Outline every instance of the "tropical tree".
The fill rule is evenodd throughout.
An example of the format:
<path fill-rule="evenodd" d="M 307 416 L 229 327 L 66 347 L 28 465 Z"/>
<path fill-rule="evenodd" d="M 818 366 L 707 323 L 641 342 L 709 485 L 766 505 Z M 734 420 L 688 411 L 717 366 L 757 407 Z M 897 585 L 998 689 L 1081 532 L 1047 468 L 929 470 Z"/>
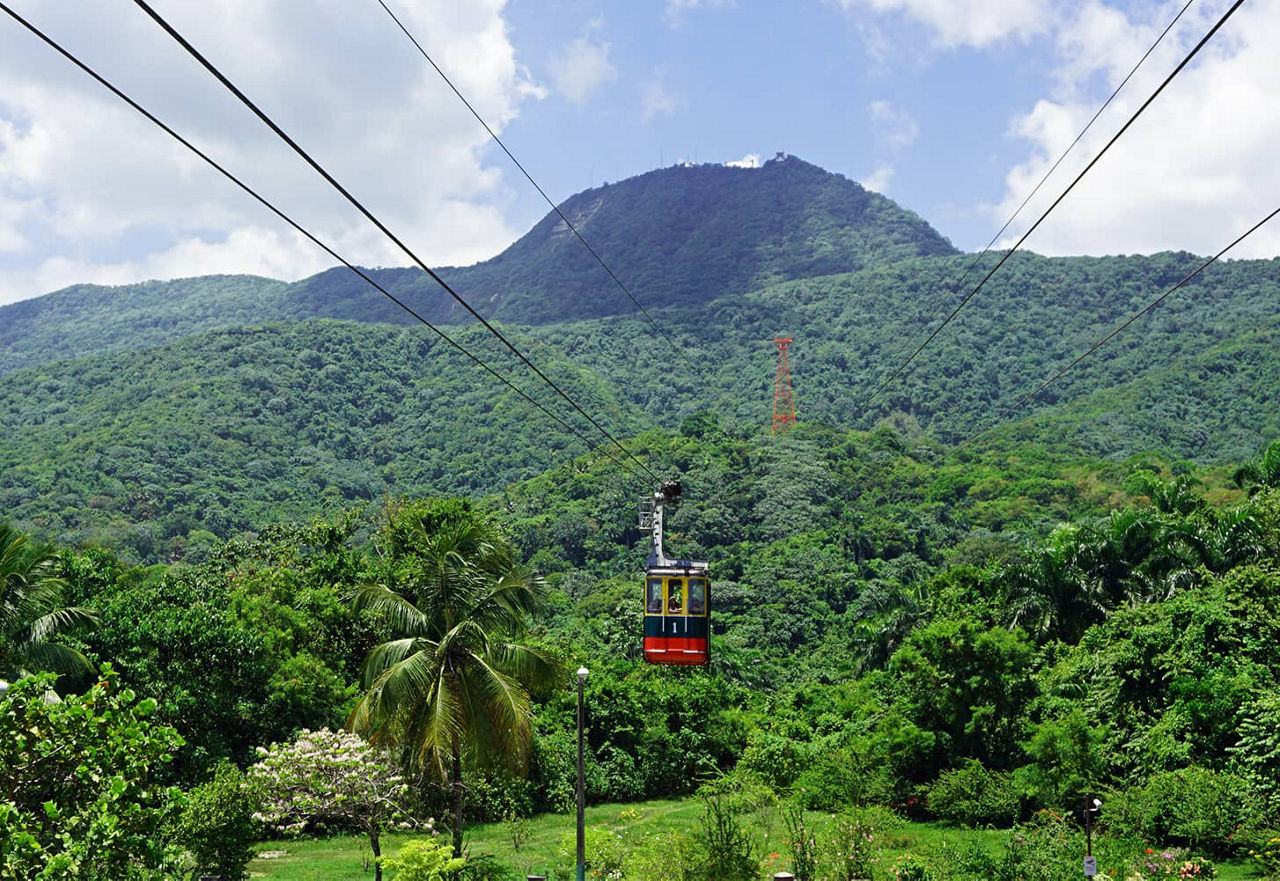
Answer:
<path fill-rule="evenodd" d="M 372 649 L 364 665 L 363 678 L 367 689 L 348 719 L 348 727 L 367 736 L 372 743 L 399 749 L 408 766 L 449 784 L 453 797 L 452 840 L 455 857 L 462 854 L 463 772 L 502 767 L 518 772 L 527 768 L 532 726 L 529 689 L 549 684 L 559 672 L 549 656 L 519 641 L 527 629 L 527 617 L 541 596 L 542 582 L 516 561 L 512 547 L 493 522 L 459 499 L 391 506 L 379 545 L 384 557 L 383 581 L 361 587 L 356 599 L 357 606 L 380 611 L 399 636 Z"/>
<path fill-rule="evenodd" d="M 80 607 L 62 607 L 61 600 L 64 581 L 58 576 L 57 559 L 51 546 L 33 542 L 29 536 L 6 523 L 0 523 L 0 679 L 12 680 L 37 670 L 65 673 L 87 672 L 93 667 L 81 652 L 51 640 L 77 627 L 96 624 L 98 619 L 92 610 Z"/>
<path fill-rule="evenodd" d="M 1280 487 L 1280 439 L 1270 443 L 1258 458 L 1238 468 L 1233 475 L 1233 479 L 1237 486 L 1248 491 L 1251 496 L 1266 487 Z"/>
<path fill-rule="evenodd" d="M 323 730 L 301 732 L 294 742 L 258 748 L 259 762 L 250 769 L 249 777 L 262 797 L 262 818 L 282 834 L 298 834 L 314 823 L 358 829 L 368 836 L 375 867 L 375 881 L 382 880 L 380 837 L 390 826 L 421 826 L 412 819 L 408 786 L 388 761 L 386 754 L 352 733 Z"/>
<path fill-rule="evenodd" d="M 1042 642 L 1058 638 L 1074 645 L 1088 627 L 1105 619 L 1107 612 L 1105 602 L 1076 565 L 1075 529 L 1068 527 L 1056 531 L 1046 547 L 1037 550 L 1029 561 L 1012 565 L 1002 571 L 998 577 L 1008 610 L 1007 623 L 1011 628 L 1020 627 L 1035 639 Z"/>

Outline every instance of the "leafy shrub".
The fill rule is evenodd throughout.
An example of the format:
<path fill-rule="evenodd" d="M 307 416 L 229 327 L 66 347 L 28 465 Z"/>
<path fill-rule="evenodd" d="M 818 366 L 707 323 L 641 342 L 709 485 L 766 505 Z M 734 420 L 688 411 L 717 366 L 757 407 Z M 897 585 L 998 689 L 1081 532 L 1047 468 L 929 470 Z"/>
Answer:
<path fill-rule="evenodd" d="M 747 746 L 738 765 L 741 769 L 754 772 L 776 789 L 783 790 L 789 789 L 809 763 L 810 746 L 801 741 L 764 731 L 753 731 L 749 737 Z"/>
<path fill-rule="evenodd" d="M 173 873 L 182 852 L 164 832 L 173 825 L 183 795 L 175 788 L 158 785 L 154 779 L 184 741 L 172 728 L 155 723 L 156 702 L 121 688 L 109 663 L 102 664 L 99 681 L 83 695 L 72 695 L 58 701 L 47 699 L 55 677 L 47 673 L 18 679 L 0 697 L 0 853 L 0 878 L 91 878 L 106 881 Z"/>
<path fill-rule="evenodd" d="M 393 881 L 445 881 L 456 877 L 465 864 L 465 859 L 451 857 L 451 847 L 442 841 L 431 839 L 415 839 L 407 842 L 395 857 L 381 857 L 379 861 L 382 867 L 394 871 Z"/>
<path fill-rule="evenodd" d="M 894 881 L 935 881 L 935 876 L 927 865 L 911 854 L 906 854 L 898 858 L 891 867 L 891 871 Z"/>
<path fill-rule="evenodd" d="M 1004 861 L 996 855 L 980 840 L 968 839 L 957 847 L 949 846 L 945 839 L 940 849 L 930 851 L 931 862 L 939 874 L 950 881 L 988 881 L 988 879 L 999 879 L 1003 881 L 1008 877 Z"/>
<path fill-rule="evenodd" d="M 1254 864 L 1263 874 L 1268 879 L 1280 878 L 1280 832 L 1266 837 L 1250 850 L 1249 855 Z"/>
<path fill-rule="evenodd" d="M 260 806 L 260 799 L 239 770 L 228 762 L 216 766 L 213 779 L 191 790 L 176 831 L 177 840 L 194 856 L 197 872 L 221 875 L 224 881 L 241 881 L 248 877 L 247 865 L 253 857 L 252 845 L 259 836 L 261 824 L 254 816 Z"/>
<path fill-rule="evenodd" d="M 750 881 L 756 877 L 760 865 L 754 842 L 739 818 L 746 809 L 742 803 L 728 794 L 713 792 L 703 796 L 704 811 L 696 838 L 705 858 L 703 873 L 707 881 Z"/>
<path fill-rule="evenodd" d="M 624 864 L 624 878 L 653 879 L 661 878 L 667 881 L 697 881 L 702 875 L 702 853 L 693 837 L 676 830 L 666 830 L 643 836 L 640 842 L 627 853 Z"/>
<path fill-rule="evenodd" d="M 584 831 L 584 858 L 588 878 L 617 878 L 621 876 L 628 849 L 626 840 L 617 831 L 598 827 L 586 827 Z M 562 862 L 572 866 L 577 866 L 577 848 L 576 831 L 563 835 L 560 840 L 559 855 Z"/>
<path fill-rule="evenodd" d="M 1247 783 L 1239 777 L 1192 766 L 1178 771 L 1162 772 L 1152 776 L 1144 786 L 1125 792 L 1115 792 L 1103 807 L 1109 829 L 1143 837 L 1147 841 L 1186 846 L 1219 855 L 1228 853 L 1236 848 L 1233 838 L 1239 828 L 1255 818 L 1256 810 L 1249 797 Z"/>
<path fill-rule="evenodd" d="M 809 766 L 796 781 L 793 791 L 796 799 L 805 808 L 828 812 L 837 812 L 850 808 L 891 802 L 893 793 L 893 782 L 891 773 L 885 763 L 858 749 L 828 749 L 817 754 Z"/>
<path fill-rule="evenodd" d="M 816 837 L 805 822 L 803 809 L 794 805 L 788 805 L 783 808 L 783 816 L 787 832 L 786 844 L 790 852 L 791 858 L 792 873 L 797 881 L 816 881 L 818 866 L 818 847 Z"/>
<path fill-rule="evenodd" d="M 988 769 L 976 760 L 969 760 L 963 767 L 944 772 L 928 790 L 928 803 L 930 811 L 940 819 L 975 827 L 987 825 L 1008 826 L 1018 819 L 1020 811 L 1020 797 L 1010 775 Z"/>
<path fill-rule="evenodd" d="M 827 854 L 828 876 L 836 881 L 852 881 L 871 878 L 877 861 L 877 851 L 876 840 L 883 832 L 901 825 L 901 820 L 885 809 L 870 808 L 854 810 L 834 818 L 832 825 L 832 842 Z"/>

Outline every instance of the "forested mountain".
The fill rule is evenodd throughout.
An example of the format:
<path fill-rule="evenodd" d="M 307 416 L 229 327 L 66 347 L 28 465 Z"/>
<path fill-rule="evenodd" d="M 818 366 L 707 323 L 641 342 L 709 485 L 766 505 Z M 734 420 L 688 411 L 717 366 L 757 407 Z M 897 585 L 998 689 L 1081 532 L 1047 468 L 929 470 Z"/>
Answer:
<path fill-rule="evenodd" d="M 1016 254 L 910 369 L 873 399 L 871 394 L 954 304 L 952 289 L 970 263 L 915 216 L 841 178 L 789 157 L 752 170 L 709 166 L 670 168 L 575 196 L 564 206 L 675 338 L 680 354 L 654 333 L 552 215 L 493 261 L 453 272 L 455 281 L 491 314 L 528 321 L 507 330 L 535 361 L 622 439 L 655 427 L 676 430 L 688 419 L 707 412 L 734 431 L 758 431 L 769 422 L 775 334 L 790 333 L 800 419 L 841 429 L 868 430 L 886 419 L 945 446 L 971 441 L 976 451 L 1044 448 L 1065 462 L 1081 455 L 1120 461 L 1145 449 L 1204 464 L 1246 460 L 1279 432 L 1280 363 L 1276 346 L 1280 261 L 1235 261 L 1215 265 L 1017 414 L 1005 414 L 1017 400 L 1198 264 L 1189 253 L 1085 259 Z M 354 289 L 350 272 L 334 270 L 292 285 L 247 277 L 213 277 L 111 289 L 78 287 L 0 310 L 0 471 L 0 510 L 19 525 L 70 541 L 123 541 L 144 558 L 173 554 L 190 534 L 224 536 L 391 493 L 486 493 L 539 473 L 585 445 L 418 325 L 406 326 L 376 293 Z M 603 439 L 474 326 L 453 324 L 449 331 L 597 444 Z M 385 283 L 424 306 L 409 270 L 377 270 Z"/>
<path fill-rule="evenodd" d="M 574 195 L 560 208 L 647 307 L 696 306 L 770 282 L 854 270 L 914 256 L 956 253 L 949 243 L 915 214 L 847 179 L 792 157 L 781 157 L 755 170 L 714 165 L 671 167 Z M 218 276 L 108 288 L 84 285 L 0 309 L 0 373 L 54 360 L 158 344 L 203 331 L 265 321 L 322 317 L 403 324 L 414 321 L 348 270 L 335 268 L 291 285 L 248 276 Z M 560 322 L 606 315 L 633 315 L 636 309 L 554 213 L 548 216 L 498 257 L 466 268 L 440 268 L 440 273 L 489 318 L 526 323 Z M 378 282 L 437 324 L 469 320 L 466 312 L 417 269 L 385 269 L 371 272 Z"/>
<path fill-rule="evenodd" d="M 447 323 L 448 332 L 552 411 L 543 414 L 425 328 L 407 324 L 338 270 L 295 284 L 222 276 L 117 289 L 78 288 L 0 310 L 0 576 L 14 596 L 0 636 L 0 660 L 15 670 L 46 648 L 84 661 L 56 683 L 66 701 L 47 701 L 51 679 L 19 680 L 0 696 L 10 803 L 0 804 L 0 825 L 56 849 L 115 827 L 117 810 L 155 823 L 181 799 L 120 795 L 133 781 L 187 787 L 192 806 L 270 745 L 342 720 L 392 679 L 367 680 L 368 662 L 402 658 L 411 680 L 496 669 L 528 730 L 527 769 L 485 764 L 501 722 L 470 731 L 465 787 L 456 751 L 450 787 L 411 764 L 420 817 L 460 815 L 489 820 L 571 808 L 576 788 L 575 696 L 567 671 L 588 665 L 585 797 L 592 802 L 687 796 L 708 781 L 706 824 L 719 797 L 748 798 L 722 817 L 786 810 L 793 832 L 770 840 L 804 848 L 803 809 L 854 818 L 930 818 L 987 828 L 1017 825 L 1001 855 L 947 843 L 907 859 L 919 878 L 1059 880 L 1078 870 L 1082 836 L 1063 816 L 1097 793 L 1108 805 L 1091 840 L 1116 877 L 1213 877 L 1206 857 L 1256 860 L 1259 871 L 1280 874 L 1280 415 L 1280 261 L 1217 264 L 1017 414 L 1005 413 L 1027 392 L 1200 263 L 1192 254 L 1059 259 L 1017 254 L 908 371 L 872 395 L 957 299 L 951 291 L 970 263 L 908 211 L 794 159 L 758 169 L 673 168 L 571 198 L 565 208 L 652 305 L 681 355 L 630 310 L 550 218 L 494 261 L 451 272 L 530 358 L 627 446 L 613 449 L 475 323 Z M 711 564 L 713 663 L 703 670 L 643 664 L 638 575 L 648 548 L 634 509 L 657 476 L 681 479 L 686 501 L 667 520 L 669 548 Z M 99 774 L 56 724 L 141 751 L 129 713 L 147 719 L 169 767 Z M 776 333 L 790 333 L 800 423 L 787 434 L 768 433 Z M 892 840 L 879 819 L 825 845 L 850 878 L 847 842 L 865 841 L 865 878 Z M 562 681 L 505 679 L 511 638 L 559 667 Z M 449 322 L 455 312 L 404 270 L 377 270 L 387 284 Z M 502 587 L 455 619 L 453 587 Z M 694 853 L 710 838 L 655 837 L 628 820 L 634 837 Z M 29 850 L 6 876 L 37 877 Z M 652 878 L 631 861 L 611 877 Z M 135 836 L 160 841 L 169 822 Z M 701 878 L 730 878 L 709 862 Z"/>

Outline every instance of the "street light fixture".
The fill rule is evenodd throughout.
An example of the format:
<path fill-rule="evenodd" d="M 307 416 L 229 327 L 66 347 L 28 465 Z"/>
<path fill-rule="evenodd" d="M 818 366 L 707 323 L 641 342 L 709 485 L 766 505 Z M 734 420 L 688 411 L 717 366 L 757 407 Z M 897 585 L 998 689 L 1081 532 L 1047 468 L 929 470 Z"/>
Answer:
<path fill-rule="evenodd" d="M 584 813 L 584 770 L 583 747 L 584 697 L 584 688 L 588 673 L 587 667 L 580 667 L 577 672 L 578 689 L 577 718 L 577 826 L 576 877 L 577 881 L 585 881 L 585 836 Z"/>
<path fill-rule="evenodd" d="M 1086 855 L 1084 861 L 1084 873 L 1086 877 L 1093 877 L 1097 875 L 1096 859 L 1092 856 L 1092 831 L 1096 816 L 1100 809 L 1102 803 L 1098 798 L 1087 799 L 1082 814 L 1086 832 Z"/>

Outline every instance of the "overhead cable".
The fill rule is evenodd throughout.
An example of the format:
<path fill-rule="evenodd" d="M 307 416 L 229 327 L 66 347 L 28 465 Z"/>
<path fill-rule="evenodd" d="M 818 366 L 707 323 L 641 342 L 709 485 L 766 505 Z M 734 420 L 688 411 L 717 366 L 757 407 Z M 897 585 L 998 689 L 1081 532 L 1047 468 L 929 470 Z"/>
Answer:
<path fill-rule="evenodd" d="M 547 203 L 559 218 L 636 307 L 653 328 L 664 337 L 673 350 L 693 370 L 700 375 L 704 372 L 689 358 L 668 332 L 657 323 L 628 287 L 587 240 L 559 206 L 549 196 L 491 127 L 384 0 L 376 0 L 379 4 L 485 130 Z"/>
<path fill-rule="evenodd" d="M 657 484 L 661 479 L 607 430 L 553 380 L 540 369 L 497 328 L 484 317 L 361 202 L 210 61 L 144 0 L 133 0 L 137 5 L 237 98 L 369 221 L 521 361 L 595 428 L 603 436 L 620 450 Z"/>
<path fill-rule="evenodd" d="M 385 297 L 428 328 L 448 344 L 582 441 L 589 450 L 596 448 L 595 444 L 578 429 L 552 412 L 466 348 L 446 334 L 406 303 L 391 293 L 361 269 L 347 260 L 226 168 L 168 125 L 42 31 L 0 0 L 0 9 L 148 120 L 219 172 L 226 178 L 298 232 L 348 268 Z M 631 475 L 635 473 L 634 469 L 614 456 L 605 446 L 602 452 Z"/>
<path fill-rule="evenodd" d="M 1170 295 L 1190 282 L 1229 251 L 1279 214 L 1280 208 L 1276 208 L 1214 255 L 1206 259 L 1179 281 L 1142 309 L 1132 315 L 1070 363 L 1058 371 L 1030 392 L 1024 395 L 1012 405 L 1001 412 L 991 424 L 962 442 L 962 446 L 994 428 L 1061 377 L 1109 342 L 1140 318 L 1150 312 Z"/>
<path fill-rule="evenodd" d="M 904 371 L 955 317 L 958 313 L 982 288 L 991 277 L 996 273 L 1109 150 L 1127 131 L 1173 80 L 1191 61 L 1245 1 L 1236 0 L 1233 4 L 1110 140 L 1017 241 L 955 307 L 946 318 L 892 374 L 880 384 L 868 399 L 867 404 L 873 400 Z"/>
<path fill-rule="evenodd" d="M 1187 1 L 1105 101 L 1101 104 L 1091 118 L 1052 165 L 1041 177 L 1033 188 L 980 252 L 971 259 L 958 279 L 951 287 L 949 294 L 954 294 L 960 287 L 981 259 L 986 255 L 1061 164 L 1080 142 L 1100 116 L 1119 94 L 1142 65 L 1158 46 L 1195 0 Z"/>

